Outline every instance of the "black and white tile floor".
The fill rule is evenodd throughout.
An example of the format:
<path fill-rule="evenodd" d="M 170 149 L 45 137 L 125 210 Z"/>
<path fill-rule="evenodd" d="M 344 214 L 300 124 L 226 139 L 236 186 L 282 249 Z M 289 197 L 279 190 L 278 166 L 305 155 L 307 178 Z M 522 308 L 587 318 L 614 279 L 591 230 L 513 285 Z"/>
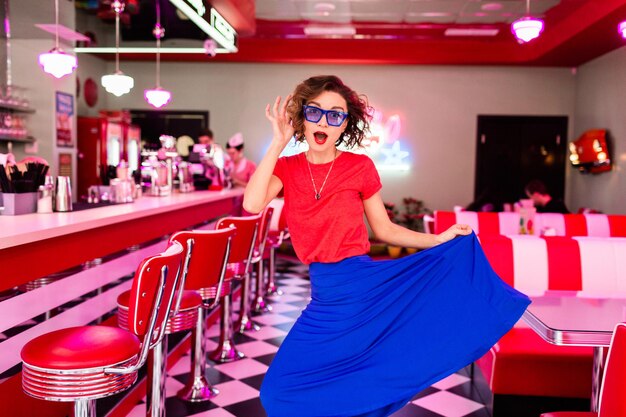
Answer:
<path fill-rule="evenodd" d="M 169 371 L 166 386 L 166 417 L 266 417 L 259 399 L 259 390 L 265 373 L 275 354 L 290 328 L 310 299 L 310 284 L 308 278 L 308 267 L 289 259 L 279 258 L 277 269 L 278 284 L 283 292 L 282 296 L 271 298 L 273 311 L 254 319 L 261 327 L 261 331 L 236 336 L 237 347 L 246 355 L 245 359 L 233 363 L 223 364 L 211 364 L 206 376 L 214 386 L 220 390 L 220 394 L 212 401 L 200 403 L 190 403 L 179 400 L 174 394 L 183 387 L 189 376 L 190 356 L 183 356 Z M 471 381 L 467 370 L 463 369 L 457 373 L 445 378 L 417 395 L 404 408 L 393 415 L 393 417 L 489 417 L 489 414 L 475 386 Z M 216 324 L 209 331 L 210 342 L 206 345 L 209 350 L 215 347 L 219 330 Z M 145 413 L 145 403 L 140 403 L 130 412 L 129 417 L 143 417 Z"/>

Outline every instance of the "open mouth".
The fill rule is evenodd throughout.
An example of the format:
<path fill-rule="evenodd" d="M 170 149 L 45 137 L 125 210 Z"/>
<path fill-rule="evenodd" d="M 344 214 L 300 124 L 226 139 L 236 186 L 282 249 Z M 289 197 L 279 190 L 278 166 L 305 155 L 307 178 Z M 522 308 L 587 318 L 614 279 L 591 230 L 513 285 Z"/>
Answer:
<path fill-rule="evenodd" d="M 328 136 L 326 133 L 322 132 L 315 132 L 314 135 L 315 141 L 316 143 L 321 145 L 324 144 Z"/>

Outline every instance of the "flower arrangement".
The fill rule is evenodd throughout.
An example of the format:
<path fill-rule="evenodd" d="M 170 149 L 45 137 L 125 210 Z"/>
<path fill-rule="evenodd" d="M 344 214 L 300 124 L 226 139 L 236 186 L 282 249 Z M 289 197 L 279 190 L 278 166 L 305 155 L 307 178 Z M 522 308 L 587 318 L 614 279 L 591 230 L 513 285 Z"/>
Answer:
<path fill-rule="evenodd" d="M 383 202 L 384 206 L 386 210 L 388 216 L 391 221 L 395 223 L 398 223 L 398 211 L 394 203 L 390 202 Z"/>
<path fill-rule="evenodd" d="M 415 231 L 424 232 L 424 227 L 423 218 L 425 214 L 432 214 L 431 210 L 424 207 L 423 201 L 410 197 L 405 197 L 403 200 L 404 211 L 402 214 L 401 224 L 407 228 Z"/>

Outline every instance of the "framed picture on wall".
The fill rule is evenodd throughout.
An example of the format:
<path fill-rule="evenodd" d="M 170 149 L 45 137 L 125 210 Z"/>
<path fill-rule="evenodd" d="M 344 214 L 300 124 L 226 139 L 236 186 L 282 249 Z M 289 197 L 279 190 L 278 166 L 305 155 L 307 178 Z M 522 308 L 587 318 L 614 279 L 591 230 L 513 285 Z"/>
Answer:
<path fill-rule="evenodd" d="M 72 132 L 74 109 L 74 96 L 67 93 L 57 91 L 55 98 L 55 112 L 56 134 L 56 141 L 57 147 L 73 147 Z"/>

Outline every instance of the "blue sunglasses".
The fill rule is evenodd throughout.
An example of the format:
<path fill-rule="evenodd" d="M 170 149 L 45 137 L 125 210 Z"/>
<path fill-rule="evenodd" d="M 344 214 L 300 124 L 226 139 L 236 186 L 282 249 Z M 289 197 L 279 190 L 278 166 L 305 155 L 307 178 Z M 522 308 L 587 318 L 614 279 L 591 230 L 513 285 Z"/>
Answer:
<path fill-rule="evenodd" d="M 328 125 L 335 127 L 341 126 L 341 125 L 345 120 L 348 116 L 347 112 L 336 110 L 324 110 L 320 108 L 313 106 L 307 105 L 303 105 L 303 112 L 305 119 L 309 122 L 316 123 L 320 121 L 325 114 Z"/>

